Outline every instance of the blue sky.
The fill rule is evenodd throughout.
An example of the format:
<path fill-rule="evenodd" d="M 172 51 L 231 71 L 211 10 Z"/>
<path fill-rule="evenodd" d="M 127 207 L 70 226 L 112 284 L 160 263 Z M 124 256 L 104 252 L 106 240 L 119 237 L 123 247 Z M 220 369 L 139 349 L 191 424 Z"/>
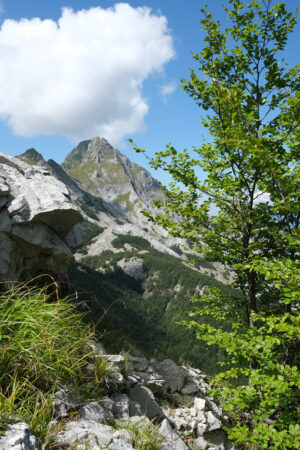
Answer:
<path fill-rule="evenodd" d="M 51 158 L 60 163 L 71 149 L 82 139 L 91 138 L 100 133 L 133 160 L 145 166 L 143 155 L 135 155 L 126 140 L 130 136 L 138 145 L 146 147 L 149 155 L 161 149 L 170 142 L 179 149 L 200 145 L 204 131 L 201 125 L 201 111 L 180 88 L 180 80 L 188 76 L 189 68 L 194 67 L 192 52 L 198 52 L 203 44 L 203 36 L 200 30 L 200 9 L 206 3 L 217 18 L 225 21 L 221 0 L 147 0 L 141 1 L 129 0 L 127 6 L 113 8 L 116 2 L 105 0 L 0 0 L 0 26 L 0 51 L 2 74 L 0 68 L 0 151 L 13 156 L 33 146 L 47 159 Z M 296 64 L 298 60 L 300 37 L 299 23 L 290 38 L 285 57 L 290 64 Z M 299 5 L 297 0 L 286 0 L 288 9 L 294 9 Z M 151 12 L 138 8 L 144 6 L 151 8 Z M 15 44 L 19 52 L 9 51 Z M 11 45 L 1 50 L 2 43 Z M 96 16 L 102 25 L 97 26 Z M 73 9 L 64 12 L 65 7 Z"/>

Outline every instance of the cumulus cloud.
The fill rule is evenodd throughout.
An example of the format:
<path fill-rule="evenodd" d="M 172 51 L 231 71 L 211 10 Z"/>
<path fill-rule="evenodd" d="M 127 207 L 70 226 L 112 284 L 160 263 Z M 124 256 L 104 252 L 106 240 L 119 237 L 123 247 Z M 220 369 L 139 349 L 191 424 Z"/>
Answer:
<path fill-rule="evenodd" d="M 265 203 L 270 202 L 270 194 L 267 192 L 258 191 L 255 196 L 254 199 L 254 203 L 256 204 L 261 203 Z"/>
<path fill-rule="evenodd" d="M 98 7 L 76 12 L 69 8 L 63 9 L 59 22 L 38 19 L 5 20 L 0 31 L 0 117 L 6 120 L 16 134 L 26 136 L 41 134 L 60 134 L 68 137 L 74 142 L 98 135 L 105 137 L 114 144 L 120 143 L 125 134 L 142 131 L 144 127 L 144 117 L 148 110 L 147 102 L 142 98 L 142 86 L 145 79 L 155 72 L 161 72 L 166 64 L 174 55 L 173 43 L 165 17 L 152 14 L 150 9 L 146 7 L 134 8 L 125 3 L 120 3 L 109 9 Z"/>
<path fill-rule="evenodd" d="M 164 100 L 165 101 L 166 101 L 168 96 L 174 93 L 177 87 L 177 83 L 175 81 L 171 81 L 171 82 L 167 84 L 162 86 L 161 89 L 161 94 Z"/>

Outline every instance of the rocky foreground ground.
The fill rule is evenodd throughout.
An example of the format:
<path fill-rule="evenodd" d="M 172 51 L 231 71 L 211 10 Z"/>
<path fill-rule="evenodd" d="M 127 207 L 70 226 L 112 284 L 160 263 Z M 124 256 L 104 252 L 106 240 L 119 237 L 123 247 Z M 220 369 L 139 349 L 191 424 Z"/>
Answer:
<path fill-rule="evenodd" d="M 226 419 L 221 410 L 207 392 L 209 386 L 205 377 L 200 370 L 177 365 L 172 361 L 167 359 L 161 362 L 154 359 L 149 360 L 141 356 L 107 354 L 100 343 L 93 343 L 96 364 L 98 358 L 105 357 L 111 369 L 108 376 L 105 392 L 95 401 L 87 402 L 75 396 L 65 387 L 55 393 L 53 406 L 54 414 L 53 426 L 60 424 L 52 448 L 59 449 L 128 450 L 136 448 L 145 448 L 141 442 L 136 446 L 134 429 L 145 428 L 156 436 L 157 443 L 155 448 L 161 448 L 167 450 L 182 450 L 186 449 L 205 450 L 232 450 L 233 446 L 222 429 L 222 424 Z M 25 423 L 21 422 L 11 425 L 0 439 L 0 450 L 36 450 L 40 448 L 37 439 L 33 436 Z M 95 371 L 94 364 L 90 364 L 88 370 Z"/>

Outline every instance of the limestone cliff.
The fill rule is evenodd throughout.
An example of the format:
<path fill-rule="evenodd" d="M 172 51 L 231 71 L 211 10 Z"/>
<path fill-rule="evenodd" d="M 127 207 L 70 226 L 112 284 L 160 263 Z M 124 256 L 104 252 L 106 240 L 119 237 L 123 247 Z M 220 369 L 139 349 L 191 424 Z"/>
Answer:
<path fill-rule="evenodd" d="M 73 257 L 71 248 L 79 245 L 80 237 L 76 225 L 83 220 L 79 209 L 75 207 L 70 198 L 70 193 L 66 186 L 41 165 L 43 161 L 42 157 L 34 161 L 30 161 L 30 165 L 23 161 L 0 153 L 0 278 L 7 280 L 20 280 L 27 279 L 42 273 L 60 274 L 64 272 Z M 32 156 L 37 156 L 31 151 Z"/>

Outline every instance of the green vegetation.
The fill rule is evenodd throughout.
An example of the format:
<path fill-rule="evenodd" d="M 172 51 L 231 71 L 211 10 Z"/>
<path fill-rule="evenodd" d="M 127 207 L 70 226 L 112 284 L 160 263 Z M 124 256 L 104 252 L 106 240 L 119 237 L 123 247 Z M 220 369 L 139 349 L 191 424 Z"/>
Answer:
<path fill-rule="evenodd" d="M 132 211 L 133 209 L 133 205 L 130 201 L 129 199 L 130 197 L 130 192 L 125 193 L 127 194 L 119 194 L 114 201 L 114 203 L 119 204 L 125 204 L 125 207 L 126 211 Z"/>
<path fill-rule="evenodd" d="M 102 227 L 101 227 L 93 222 L 92 222 L 88 220 L 84 220 L 81 224 L 81 226 L 83 233 L 83 242 L 82 247 L 76 252 L 81 253 L 86 253 L 86 245 L 90 244 L 93 238 L 101 234 L 106 229 Z"/>
<path fill-rule="evenodd" d="M 217 360 L 222 358 L 222 352 L 218 352 L 216 348 L 207 348 L 205 342 L 195 342 L 194 332 L 178 326 L 176 322 L 183 317 L 188 318 L 187 312 L 189 305 L 189 298 L 197 293 L 203 286 L 217 287 L 229 292 L 233 291 L 210 277 L 199 273 L 183 265 L 179 259 L 153 249 L 147 241 L 140 237 L 128 235 L 120 235 L 112 243 L 117 248 L 123 248 L 125 243 L 129 243 L 135 248 L 131 251 L 126 251 L 118 253 L 107 251 L 98 256 L 85 256 L 80 263 L 85 265 L 86 273 L 79 271 L 75 265 L 69 269 L 69 277 L 72 284 L 79 293 L 80 297 L 85 300 L 89 299 L 89 305 L 93 312 L 89 317 L 96 323 L 101 316 L 101 328 L 107 330 L 106 340 L 109 347 L 116 351 L 127 342 L 139 347 L 148 357 L 155 356 L 159 358 L 169 357 L 175 361 L 180 362 L 182 355 L 194 365 L 209 373 L 214 373 L 218 371 Z M 143 259 L 143 269 L 145 273 L 145 281 L 137 280 L 127 275 L 118 267 L 117 262 L 122 259 L 128 259 L 135 257 Z M 99 268 L 104 269 L 105 273 L 98 272 Z M 146 250 L 146 253 L 138 253 L 136 249 L 140 251 Z M 145 287 L 147 294 L 143 295 Z M 107 314 L 102 317 L 106 310 Z M 113 332 L 109 330 L 118 330 Z"/>
<path fill-rule="evenodd" d="M 127 243 L 139 250 L 149 250 L 151 247 L 150 243 L 145 239 L 141 237 L 137 236 L 125 235 L 120 234 L 117 238 L 112 241 L 112 245 L 116 248 L 121 248 L 123 247 L 125 243 Z"/>
<path fill-rule="evenodd" d="M 81 223 L 81 227 L 83 231 L 84 235 L 84 242 L 85 244 L 90 243 L 91 240 L 96 236 L 102 233 L 106 229 L 94 223 L 87 220 L 85 220 Z"/>
<path fill-rule="evenodd" d="M 35 160 L 30 158 L 31 157 L 26 157 L 22 156 L 24 157 L 20 158 L 21 160 L 30 165 L 35 166 L 38 164 L 36 160 L 35 162 Z"/>
<path fill-rule="evenodd" d="M 69 154 L 67 156 L 63 164 L 62 165 L 65 171 L 66 170 L 70 170 L 79 166 L 87 150 L 90 141 L 88 140 L 79 143 L 79 145 Z"/>
<path fill-rule="evenodd" d="M 95 377 L 90 376 L 86 370 L 86 365 L 92 361 L 92 352 L 89 348 L 89 344 L 94 335 L 92 329 L 82 320 L 83 316 L 76 311 L 74 305 L 67 299 L 61 299 L 56 296 L 55 286 L 40 289 L 19 285 L 13 287 L 10 291 L 0 294 L 0 346 L 1 350 L 0 363 L 0 435 L 5 429 L 7 424 L 21 419 L 29 425 L 32 431 L 39 439 L 41 444 L 49 445 L 53 431 L 51 423 L 53 416 L 53 395 L 56 390 L 66 385 L 73 393 L 87 396 L 97 394 L 97 381 L 105 382 L 105 374 L 108 369 L 106 362 L 102 361 L 101 372 L 96 370 Z"/>
<path fill-rule="evenodd" d="M 73 168 L 68 170 L 68 174 L 75 178 L 75 179 L 79 181 L 86 190 L 91 190 L 91 191 L 97 187 L 97 183 L 96 182 L 91 176 L 97 169 L 97 164 L 93 161 L 89 160 Z"/>
<path fill-rule="evenodd" d="M 123 429 L 127 430 L 133 434 L 134 444 L 134 448 L 141 450 L 160 450 L 162 447 L 162 443 L 163 441 L 161 436 L 158 432 L 158 426 L 153 425 L 149 423 L 143 418 L 137 422 L 122 420 L 118 421 L 113 425 L 118 429 Z"/>
<path fill-rule="evenodd" d="M 106 213 L 106 210 L 101 199 L 101 198 L 94 196 L 88 192 L 84 192 L 84 195 L 79 199 L 79 203 L 80 207 L 84 212 L 87 216 L 95 220 L 98 220 L 98 217 L 96 213 L 99 213 L 105 211 Z"/>
<path fill-rule="evenodd" d="M 240 0 L 230 0 L 226 9 L 229 21 L 224 31 L 219 21 L 214 21 L 206 7 L 203 11 L 202 30 L 205 34 L 205 46 L 194 58 L 199 66 L 199 73 L 192 69 L 189 80 L 183 80 L 183 88 L 207 114 L 202 120 L 212 138 L 190 154 L 187 150 L 179 152 L 170 144 L 152 160 L 152 166 L 166 171 L 173 176 L 173 183 L 165 190 L 167 198 L 165 213 L 154 217 L 148 212 L 144 212 L 149 219 L 164 227 L 171 235 L 189 238 L 199 253 L 205 255 L 206 260 L 225 264 L 235 275 L 233 286 L 242 294 L 238 296 L 216 289 L 208 289 L 200 299 L 194 299 L 195 308 L 191 315 L 192 319 L 181 321 L 190 329 L 195 330 L 197 337 L 211 345 L 216 345 L 226 353 L 229 368 L 218 375 L 215 381 L 217 388 L 214 393 L 219 395 L 231 419 L 229 434 L 242 448 L 277 449 L 295 449 L 300 447 L 299 404 L 300 365 L 299 354 L 299 310 L 300 250 L 299 227 L 300 218 L 299 187 L 300 176 L 299 161 L 299 126 L 300 122 L 299 65 L 293 68 L 282 63 L 282 53 L 296 22 L 296 15 L 288 12 L 283 2 L 274 4 L 272 0 L 252 1 L 248 4 Z M 182 217 L 181 221 L 173 222 L 173 212 Z M 207 317 L 211 317 L 217 325 L 202 320 Z M 199 168 L 206 174 L 199 178 Z M 210 213 L 212 205 L 216 213 Z M 156 201 L 157 206 L 165 206 Z"/>

